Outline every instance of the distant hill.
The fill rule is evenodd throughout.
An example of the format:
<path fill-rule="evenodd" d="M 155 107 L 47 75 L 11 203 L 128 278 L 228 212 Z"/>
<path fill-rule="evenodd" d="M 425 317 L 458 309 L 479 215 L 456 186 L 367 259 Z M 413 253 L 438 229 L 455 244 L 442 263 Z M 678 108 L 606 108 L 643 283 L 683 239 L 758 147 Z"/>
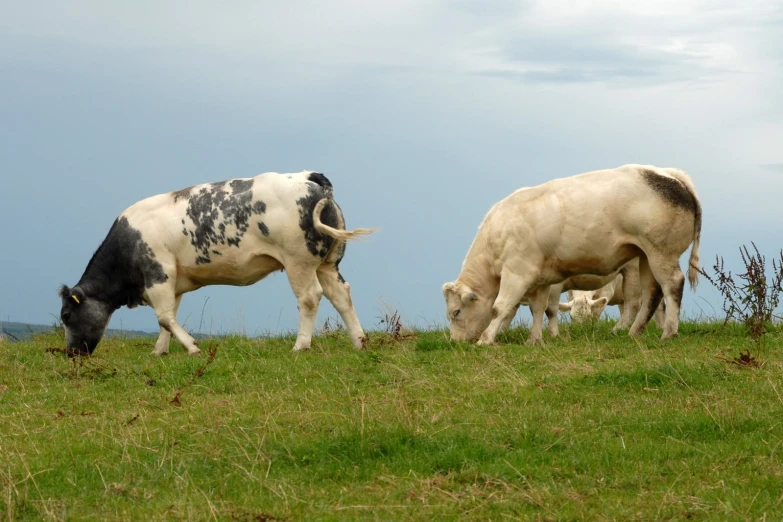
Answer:
<path fill-rule="evenodd" d="M 0 321 L 0 337 L 4 337 L 9 341 L 29 339 L 33 334 L 53 331 L 54 325 L 31 324 L 25 323 Z M 128 330 L 108 329 L 105 335 L 113 337 L 128 337 L 132 338 L 139 337 L 150 337 L 157 336 L 159 332 L 148 332 L 132 330 Z"/>

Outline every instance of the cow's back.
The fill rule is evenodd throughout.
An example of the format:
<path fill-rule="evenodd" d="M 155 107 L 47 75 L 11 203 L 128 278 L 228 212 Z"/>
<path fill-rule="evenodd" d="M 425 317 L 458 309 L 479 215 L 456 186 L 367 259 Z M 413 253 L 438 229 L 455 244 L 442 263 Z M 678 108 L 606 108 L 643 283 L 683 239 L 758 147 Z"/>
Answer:
<path fill-rule="evenodd" d="M 560 178 L 538 186 L 518 190 L 494 206 L 485 219 L 490 245 L 501 256 L 518 256 L 535 261 L 546 270 L 567 276 L 587 273 L 608 274 L 638 255 L 641 247 L 651 245 L 677 251 L 678 255 L 685 251 L 693 239 L 694 219 L 694 198 L 685 186 L 663 169 L 639 165 L 628 165 L 615 169 L 594 171 L 566 178 Z"/>
<path fill-rule="evenodd" d="M 176 264 L 180 272 L 189 274 L 204 285 L 214 282 L 248 284 L 263 276 L 274 263 L 258 263 L 264 255 L 279 264 L 288 258 L 325 255 L 334 241 L 317 233 L 313 228 L 312 211 L 316 203 L 325 197 L 331 197 L 331 185 L 324 175 L 310 172 L 291 174 L 266 173 L 250 178 L 241 178 L 197 185 L 173 192 L 154 196 L 138 202 L 122 213 L 133 227 L 139 230 L 152 251 Z M 336 204 L 329 204 L 322 213 L 323 222 L 335 227 L 343 227 L 343 219 Z"/>

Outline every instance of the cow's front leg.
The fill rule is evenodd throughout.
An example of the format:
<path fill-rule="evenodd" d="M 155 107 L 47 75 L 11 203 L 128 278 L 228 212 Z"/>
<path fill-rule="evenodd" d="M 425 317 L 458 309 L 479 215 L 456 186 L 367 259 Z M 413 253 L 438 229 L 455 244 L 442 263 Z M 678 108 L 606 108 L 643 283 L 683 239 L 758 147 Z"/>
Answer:
<path fill-rule="evenodd" d="M 146 291 L 147 300 L 153 308 L 157 317 L 161 330 L 165 330 L 174 335 L 175 337 L 187 351 L 189 355 L 199 355 L 201 352 L 192 336 L 189 335 L 176 320 L 176 314 L 180 300 L 175 295 L 173 285 L 164 283 L 154 286 Z M 164 336 L 161 334 L 156 345 L 154 353 L 159 355 L 168 351 L 168 341 L 165 346 L 165 351 L 158 351 L 162 346 Z M 172 281 L 173 277 L 168 280 Z"/>
<path fill-rule="evenodd" d="M 639 270 L 631 266 L 627 265 L 622 271 L 622 286 L 623 304 L 619 305 L 620 317 L 618 321 L 612 329 L 615 333 L 621 330 L 626 330 L 630 328 L 638 314 L 641 304 L 642 297 L 641 280 Z M 641 261 L 636 261 L 636 266 Z"/>
<path fill-rule="evenodd" d="M 500 288 L 499 293 L 492 307 L 492 318 L 489 325 L 480 336 L 477 344 L 482 345 L 489 345 L 494 344 L 497 333 L 503 329 L 508 327 L 516 314 L 519 304 L 525 295 L 530 284 L 530 279 L 521 277 L 511 272 L 504 272 L 501 276 Z"/>
<path fill-rule="evenodd" d="M 537 289 L 530 302 L 530 307 L 533 320 L 527 341 L 527 344 L 534 344 L 541 340 L 542 335 L 544 311 L 548 309 L 549 293 L 549 286 L 544 286 Z"/>
<path fill-rule="evenodd" d="M 162 326 L 160 328 L 160 334 L 153 349 L 152 354 L 157 355 L 164 355 L 169 353 L 169 348 L 171 336 L 171 332 Z M 181 301 L 182 295 L 176 297 L 175 304 L 174 313 L 175 318 Z"/>
<path fill-rule="evenodd" d="M 563 285 L 563 283 L 559 284 L 549 286 L 548 303 L 545 311 L 548 321 L 547 329 L 552 337 L 557 337 L 559 334 L 558 319 L 558 315 L 560 304 L 560 298 L 562 293 Z"/>
<path fill-rule="evenodd" d="M 286 271 L 290 285 L 297 299 L 300 319 L 297 337 L 293 350 L 298 351 L 309 349 L 311 343 L 313 328 L 323 290 L 318 280 L 315 268 L 306 266 L 301 268 L 292 268 L 286 267 Z"/>

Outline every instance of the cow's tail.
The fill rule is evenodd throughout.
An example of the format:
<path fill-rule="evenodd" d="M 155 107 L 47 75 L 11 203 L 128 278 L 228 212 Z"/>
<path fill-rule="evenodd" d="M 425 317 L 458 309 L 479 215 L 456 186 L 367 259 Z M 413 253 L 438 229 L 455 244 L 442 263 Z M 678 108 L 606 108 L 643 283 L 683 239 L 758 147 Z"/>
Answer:
<path fill-rule="evenodd" d="M 679 180 L 687 189 L 694 199 L 695 205 L 695 215 L 693 241 L 689 262 L 688 277 L 690 286 L 693 290 L 697 285 L 700 271 L 699 258 L 699 249 L 702 221 L 702 208 L 694 185 L 690 177 L 684 171 L 677 169 L 665 169 L 667 173 Z"/>
<path fill-rule="evenodd" d="M 344 241 L 357 239 L 361 236 L 373 233 L 377 229 L 361 228 L 357 228 L 351 231 L 338 229 L 334 228 L 323 223 L 320 218 L 322 212 L 326 205 L 331 202 L 331 198 L 323 198 L 317 202 L 313 210 L 313 223 L 316 230 L 321 233 L 329 236 L 335 239 Z"/>

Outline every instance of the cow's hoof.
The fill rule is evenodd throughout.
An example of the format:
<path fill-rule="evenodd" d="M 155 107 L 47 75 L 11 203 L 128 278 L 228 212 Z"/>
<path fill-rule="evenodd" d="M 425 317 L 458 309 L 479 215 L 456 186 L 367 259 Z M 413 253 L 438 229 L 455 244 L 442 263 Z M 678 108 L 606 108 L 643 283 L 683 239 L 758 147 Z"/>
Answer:
<path fill-rule="evenodd" d="M 490 346 L 494 344 L 494 342 L 487 339 L 479 339 L 476 344 L 478 345 L 485 346 Z"/>
<path fill-rule="evenodd" d="M 354 347 L 358 350 L 366 350 L 368 341 L 368 337 L 369 336 L 365 335 L 361 337 L 360 337 L 357 342 L 354 342 Z"/>
<path fill-rule="evenodd" d="M 159 352 L 154 350 L 151 352 L 149 352 L 153 355 L 158 356 L 162 356 L 167 355 L 170 353 L 167 351 L 163 351 Z"/>
<path fill-rule="evenodd" d="M 301 346 L 295 345 L 292 350 L 293 353 L 305 351 L 309 349 L 309 346 Z"/>
<path fill-rule="evenodd" d="M 538 338 L 529 338 L 526 340 L 526 344 L 529 345 L 535 345 L 540 343 L 542 339 Z"/>

